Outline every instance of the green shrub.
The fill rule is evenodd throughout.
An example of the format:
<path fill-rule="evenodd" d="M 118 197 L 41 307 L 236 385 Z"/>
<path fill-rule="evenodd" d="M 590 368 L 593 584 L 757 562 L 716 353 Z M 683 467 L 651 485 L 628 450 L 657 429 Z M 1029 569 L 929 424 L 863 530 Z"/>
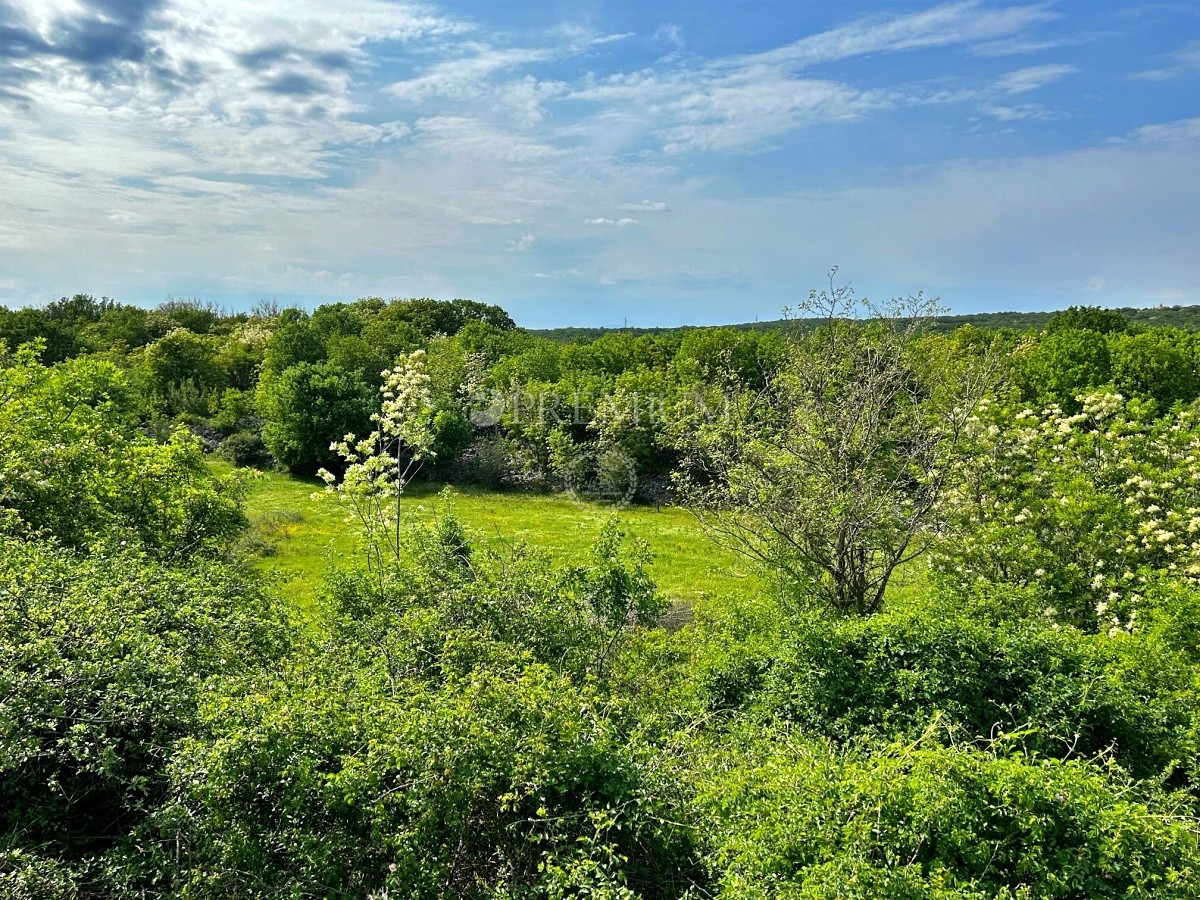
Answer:
<path fill-rule="evenodd" d="M 208 676 L 245 670 L 277 657 L 285 649 L 288 633 L 284 618 L 253 583 L 229 567 L 207 561 L 173 569 L 134 554 L 80 556 L 41 545 L 0 538 L 0 851 L 9 854 L 3 865 L 17 865 L 25 881 L 68 871 L 86 895 L 113 895 L 112 879 L 133 878 L 144 865 L 146 878 L 157 878 L 151 858 L 158 839 L 145 825 L 167 793 L 166 768 L 178 740 L 194 729 L 197 703 Z"/>
<path fill-rule="evenodd" d="M 1105 334 L 1095 330 L 1066 328 L 1045 334 L 1033 346 L 1025 345 L 1014 358 L 1017 381 L 1026 399 L 1044 405 L 1055 404 L 1072 413 L 1078 410 L 1077 395 L 1107 384 L 1111 379 L 1112 363 L 1108 340 Z"/>
<path fill-rule="evenodd" d="M 371 432 L 370 416 L 376 407 L 377 393 L 373 385 L 326 363 L 314 364 L 303 362 L 286 369 L 277 376 L 263 378 L 259 383 L 256 400 L 257 407 L 264 420 L 262 438 L 273 456 L 291 472 L 313 475 L 320 466 L 335 467 L 341 462 L 330 446 L 332 442 L 341 440 L 348 433 L 365 435 Z"/>
<path fill-rule="evenodd" d="M 1194 762 L 1200 750 L 1200 697 L 1195 666 L 1188 654 L 1149 634 L 1109 639 L 1035 621 L 1010 622 L 994 627 L 960 618 L 933 604 L 924 610 L 887 613 L 865 621 L 806 620 L 769 652 L 752 644 L 743 652 L 726 652 L 701 665 L 699 676 L 706 705 L 712 711 L 744 711 L 759 721 L 784 721 L 842 743 L 870 734 L 911 738 L 922 733 L 936 718 L 947 741 L 985 739 L 997 733 L 1020 732 L 1019 747 L 1051 758 L 1089 756 L 1106 752 L 1138 778 L 1170 777 L 1182 786 L 1200 774 Z"/>
<path fill-rule="evenodd" d="M 589 896 L 593 897 L 674 897 L 690 860 L 686 836 L 655 808 L 640 755 L 605 717 L 603 699 L 539 665 L 506 674 L 477 671 L 436 684 L 390 679 L 385 666 L 375 665 L 344 647 L 331 647 L 328 653 L 305 659 L 268 684 L 246 685 L 211 698 L 203 711 L 211 736 L 189 739 L 174 768 L 180 803 L 174 818 L 186 848 L 184 887 L 186 896 L 293 895 L 316 890 L 324 894 L 362 896 L 385 889 L 407 897 Z"/>
<path fill-rule="evenodd" d="M 259 434 L 252 432 L 237 432 L 224 439 L 220 446 L 220 454 L 235 465 L 241 467 L 249 467 L 264 468 L 272 464 L 273 458 Z"/>
<path fill-rule="evenodd" d="M 696 799 L 704 859 L 721 897 L 738 898 L 1089 898 L 1191 898 L 1200 880 L 1200 844 L 1192 809 L 1180 798 L 1135 784 L 1123 772 L 1098 761 L 1057 761 L 1007 753 L 1003 745 L 943 747 L 925 742 L 837 747 L 794 731 L 744 729 L 699 752 Z"/>
<path fill-rule="evenodd" d="M 1161 328 L 1135 335 L 1126 335 L 1114 341 L 1112 373 L 1114 386 L 1126 396 L 1154 399 L 1165 409 L 1174 403 L 1193 401 L 1200 392 L 1200 378 L 1197 374 L 1191 334 L 1174 329 Z"/>
<path fill-rule="evenodd" d="M 615 522 L 606 523 L 590 552 L 575 565 L 554 565 L 545 553 L 522 545 L 497 549 L 474 549 L 461 525 L 444 511 L 431 525 L 408 527 L 399 564 L 382 572 L 348 569 L 332 572 L 325 593 L 335 621 L 357 635 L 373 634 L 393 645 L 403 629 L 397 622 L 436 621 L 439 638 L 458 651 L 419 653 L 403 664 L 407 672 L 427 671 L 440 678 L 449 659 L 459 675 L 471 667 L 524 655 L 579 680 L 605 677 L 634 625 L 653 626 L 667 605 L 645 570 L 650 558 L 644 544 L 627 541 Z M 410 657 L 389 649 L 392 661 Z"/>
<path fill-rule="evenodd" d="M 0 849 L 0 895 L 10 900 L 75 900 L 79 895 L 76 873 L 71 867 L 57 860 L 19 849 Z"/>
<path fill-rule="evenodd" d="M 14 512 L 24 533 L 48 536 L 68 546 L 81 548 L 126 542 L 163 558 L 195 553 L 221 554 L 228 548 L 246 522 L 241 510 L 242 490 L 239 479 L 215 475 L 207 465 L 200 443 L 181 429 L 173 431 L 162 444 L 137 431 L 128 381 L 112 364 L 84 357 L 48 369 L 37 362 L 34 348 L 25 348 L 9 356 L 0 344 L 0 488 L 0 507 Z"/>
<path fill-rule="evenodd" d="M 616 526 L 606 526 L 590 555 L 571 567 L 552 566 L 544 556 L 519 547 L 497 552 L 474 549 L 460 524 L 444 513 L 428 525 L 408 527 L 399 556 L 383 570 L 346 568 L 331 571 L 326 590 L 331 635 L 314 649 L 295 657 L 277 677 L 236 677 L 206 696 L 202 729 L 186 741 L 174 765 L 176 804 L 155 821 L 186 849 L 180 885 L 186 896 L 289 895 L 305 891 L 362 896 L 384 889 L 410 897 L 590 896 L 618 898 L 679 896 L 695 871 L 689 836 L 673 819 L 662 797 L 652 751 L 619 726 L 632 720 L 605 690 L 610 669 L 635 624 L 653 622 L 663 605 L 645 571 L 644 548 L 626 547 Z"/>

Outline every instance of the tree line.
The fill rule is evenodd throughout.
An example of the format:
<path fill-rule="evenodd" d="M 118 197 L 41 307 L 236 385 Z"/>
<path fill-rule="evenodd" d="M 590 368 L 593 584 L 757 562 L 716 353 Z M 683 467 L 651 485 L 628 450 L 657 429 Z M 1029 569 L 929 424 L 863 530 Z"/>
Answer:
<path fill-rule="evenodd" d="M 225 314 L 201 302 L 169 301 L 153 311 L 79 294 L 38 309 L 0 310 L 0 339 L 13 348 L 39 339 L 43 363 L 85 356 L 104 358 L 127 373 L 143 429 L 163 435 L 181 423 L 239 465 L 280 466 L 302 476 L 339 463 L 329 444 L 349 432 L 366 434 L 382 372 L 400 355 L 419 348 L 428 351 L 434 390 L 435 446 L 426 473 L 442 480 L 559 490 L 589 463 L 593 470 L 616 452 L 632 468 L 638 500 L 661 500 L 669 494 L 669 476 L 685 453 L 672 429 L 698 402 L 721 407 L 737 394 L 760 389 L 782 367 L 792 340 L 816 322 L 796 317 L 762 329 L 719 328 L 607 332 L 594 339 L 563 342 L 518 328 L 500 307 L 469 301 L 367 299 L 321 306 L 312 312 L 264 307 L 252 313 Z M 930 355 L 988 356 L 1005 361 L 1005 377 L 1030 402 L 1076 408 L 1076 395 L 1108 384 L 1127 397 L 1153 399 L 1162 409 L 1200 396 L 1198 333 L 1186 328 L 1140 324 L 1125 311 L 1079 307 L 1046 316 L 1038 331 L 961 325 L 944 334 L 937 311 L 922 317 L 921 343 Z M 727 397 L 710 395 L 719 383 Z"/>

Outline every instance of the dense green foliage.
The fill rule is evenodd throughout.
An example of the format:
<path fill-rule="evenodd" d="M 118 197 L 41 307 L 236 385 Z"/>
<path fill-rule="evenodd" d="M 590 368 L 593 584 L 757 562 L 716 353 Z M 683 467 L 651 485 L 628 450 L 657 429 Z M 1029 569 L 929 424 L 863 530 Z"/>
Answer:
<path fill-rule="evenodd" d="M 835 320 L 821 329 L 607 333 L 590 342 L 561 343 L 518 330 L 503 311 L 480 303 L 376 300 L 238 317 L 178 301 L 151 312 L 79 296 L 0 317 L 0 521 L 0 895 L 21 898 L 193 897 L 623 898 L 1190 898 L 1200 894 L 1200 411 L 1194 334 L 1088 308 L 1057 314 L 1041 332 L 965 327 L 946 334 Z M 831 565 L 827 581 L 778 578 L 793 558 L 766 552 L 764 577 L 667 598 L 650 577 L 648 549 L 611 519 L 566 557 L 464 526 L 450 496 L 432 512 L 413 514 L 410 481 L 418 463 L 441 478 L 566 491 L 597 522 L 605 500 L 669 499 L 670 473 L 721 498 L 753 485 L 733 515 L 774 528 L 774 539 L 841 540 L 851 556 L 901 535 L 900 585 L 884 580 L 868 605 L 816 602 L 853 566 Z M 205 453 L 309 474 L 326 465 L 333 516 L 358 515 L 310 589 L 312 606 L 274 584 L 245 529 L 245 480 Z M 983 399 L 950 390 L 991 359 Z M 728 557 L 688 548 L 698 583 Z M 724 471 L 694 451 L 729 448 Z"/>
<path fill-rule="evenodd" d="M 10 518 L 7 527 L 79 548 L 97 544 L 130 544 L 158 556 L 219 552 L 231 542 L 245 522 L 239 505 L 240 489 L 236 479 L 215 477 L 205 463 L 199 442 L 183 429 L 174 429 L 164 441 L 156 441 L 137 430 L 137 412 L 128 377 L 112 363 L 86 356 L 48 368 L 37 362 L 35 346 L 26 345 L 10 357 L 0 343 L 0 504 Z"/>
<path fill-rule="evenodd" d="M 726 328 L 589 332 L 567 342 L 517 328 L 503 309 L 471 301 L 383 300 L 376 298 L 326 305 L 310 313 L 296 309 L 227 315 L 195 302 L 171 301 L 151 311 L 77 294 L 37 310 L 0 311 L 0 337 L 11 349 L 35 339 L 45 341 L 42 363 L 99 355 L 123 372 L 129 410 L 159 438 L 181 423 L 212 447 L 228 441 L 223 455 L 239 464 L 266 465 L 270 457 L 293 473 L 308 475 L 339 464 L 329 445 L 350 433 L 366 435 L 382 374 L 399 355 L 422 347 L 429 352 L 435 389 L 436 446 L 426 465 L 428 473 L 445 480 L 542 489 L 573 489 L 597 498 L 629 488 L 642 500 L 662 502 L 681 453 L 665 425 L 682 418 L 685 406 L 717 415 L 732 394 L 763 389 L 784 365 L 793 335 L 814 329 L 817 320 L 801 319 Z M 1075 307 L 1062 312 L 929 318 L 926 353 L 944 358 L 990 355 L 1006 360 L 1008 380 L 1029 403 L 1077 412 L 1077 394 L 1108 387 L 1128 398 L 1154 399 L 1162 409 L 1200 397 L 1194 309 L 1115 310 Z M 633 472 L 625 485 L 612 484 L 615 467 Z"/>
<path fill-rule="evenodd" d="M 384 886 L 415 896 L 477 896 L 593 890 L 599 895 L 623 896 L 620 885 L 633 881 L 645 896 L 674 896 L 687 858 L 687 838 L 666 822 L 642 753 L 630 746 L 608 708 L 612 698 L 605 686 L 609 666 L 628 638 L 627 615 L 651 624 L 656 611 L 654 589 L 613 531 L 603 534 L 589 562 L 557 573 L 536 555 L 473 553 L 452 518 L 409 533 L 404 564 L 389 566 L 382 580 L 365 571 L 340 572 L 329 581 L 329 600 L 335 611 L 332 635 L 274 678 L 252 680 L 216 695 L 204 714 L 210 732 L 185 746 L 178 762 L 193 856 L 189 890 L 198 896 L 226 896 L 233 891 L 290 893 L 319 885 L 364 894 Z"/>
<path fill-rule="evenodd" d="M 220 563 L 195 561 L 169 567 L 129 551 L 85 557 L 44 544 L 0 538 L 0 819 L 5 837 L 0 862 L 28 869 L 33 860 L 43 860 L 89 895 L 115 895 L 126 881 L 161 883 L 165 873 L 155 872 L 156 858 L 169 852 L 152 820 L 170 793 L 167 768 L 179 739 L 195 730 L 197 710 L 210 676 L 254 666 L 277 657 L 288 641 L 288 624 L 252 579 Z"/>
<path fill-rule="evenodd" d="M 1197 837 L 1188 812 L 1166 799 L 1142 793 L 1122 775 L 1085 762 L 1059 762 L 1013 753 L 1006 747 L 928 746 L 924 742 L 862 746 L 839 750 L 787 731 L 734 735 L 717 768 L 702 773 L 699 803 L 705 810 L 704 828 L 711 836 L 711 864 L 721 897 L 861 898 L 1192 897 L 1197 886 Z"/>
<path fill-rule="evenodd" d="M 311 473 L 321 466 L 336 464 L 337 457 L 330 448 L 331 441 L 349 432 L 367 432 L 374 401 L 374 389 L 363 380 L 324 363 L 317 364 L 302 362 L 289 367 L 276 377 L 264 378 L 258 390 L 257 405 L 265 420 L 262 437 L 265 446 L 281 464 L 291 470 Z"/>

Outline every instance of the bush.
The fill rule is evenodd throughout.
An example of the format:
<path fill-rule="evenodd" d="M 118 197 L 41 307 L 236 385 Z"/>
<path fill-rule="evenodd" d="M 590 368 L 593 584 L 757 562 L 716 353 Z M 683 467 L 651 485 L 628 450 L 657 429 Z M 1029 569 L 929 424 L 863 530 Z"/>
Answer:
<path fill-rule="evenodd" d="M 518 547 L 498 552 L 473 549 L 460 525 L 444 514 L 429 525 L 409 527 L 398 559 L 385 570 L 342 569 L 333 571 L 326 586 L 331 637 L 294 659 L 276 677 L 236 676 L 208 694 L 202 712 L 204 727 L 185 741 L 173 767 L 176 803 L 155 820 L 183 849 L 179 888 L 186 896 L 285 895 L 311 890 L 362 897 L 381 890 L 414 897 L 586 896 L 619 898 L 680 896 L 697 874 L 689 833 L 676 823 L 664 795 L 673 791 L 658 773 L 653 751 L 620 726 L 629 721 L 604 690 L 612 660 L 635 624 L 653 622 L 662 604 L 644 570 L 644 550 L 626 548 L 614 525 L 604 529 L 591 554 L 577 565 L 556 569 L 544 556 Z"/>
<path fill-rule="evenodd" d="M 363 896 L 386 889 L 410 897 L 588 896 L 621 898 L 675 896 L 690 862 L 687 838 L 658 812 L 638 750 L 605 718 L 602 698 L 537 665 L 507 674 L 477 671 L 435 685 L 387 678 L 387 668 L 367 661 L 349 647 L 337 646 L 292 668 L 270 684 L 229 690 L 210 700 L 203 712 L 212 736 L 189 739 L 174 770 L 180 805 L 174 819 L 183 830 L 185 892 L 188 896 L 291 895 L 317 887 L 329 894 Z"/>
<path fill-rule="evenodd" d="M 491 487 L 524 487 L 535 488 L 543 485 L 543 478 L 536 459 L 519 441 L 501 436 L 480 436 L 461 454 L 451 471 L 455 480 L 478 484 Z"/>
<path fill-rule="evenodd" d="M 1200 392 L 1200 384 L 1191 336 L 1185 332 L 1171 329 L 1156 329 L 1145 333 L 1123 337 L 1116 341 L 1113 351 L 1113 381 L 1116 388 L 1127 396 L 1154 399 L 1164 408 L 1169 408 L 1173 403 L 1193 401 Z"/>
<path fill-rule="evenodd" d="M 1016 377 L 1026 399 L 1042 405 L 1055 404 L 1072 413 L 1079 409 L 1076 395 L 1106 385 L 1111 378 L 1112 365 L 1108 341 L 1104 333 L 1092 330 L 1062 329 L 1045 334 L 1033 347 L 1025 345 L 1015 357 Z"/>
<path fill-rule="evenodd" d="M 264 377 L 258 387 L 257 406 L 264 420 L 262 438 L 272 455 L 291 472 L 312 476 L 319 467 L 338 467 L 341 461 L 331 445 L 349 433 L 364 435 L 371 431 L 370 417 L 377 404 L 377 393 L 374 386 L 327 364 L 299 363 L 270 378 Z"/>
<path fill-rule="evenodd" d="M 74 900 L 79 896 L 77 880 L 71 867 L 57 860 L 51 859 L 20 849 L 0 849 L 0 894 L 9 900 Z"/>
<path fill-rule="evenodd" d="M 137 432 L 126 376 L 110 364 L 85 357 L 50 368 L 38 364 L 33 347 L 6 356 L 0 344 L 0 494 L 0 507 L 14 512 L 23 533 L 47 536 L 65 545 L 80 548 L 117 544 L 122 540 L 163 558 L 194 553 L 223 554 L 246 523 L 241 510 L 242 488 L 240 480 L 212 474 L 198 441 L 179 428 L 167 434 L 163 444 Z"/>
<path fill-rule="evenodd" d="M 1078 395 L 1079 412 L 1070 416 L 1054 405 L 1039 412 L 1007 402 L 983 403 L 968 422 L 963 455 L 957 462 L 957 484 L 947 497 L 945 518 L 957 528 L 954 540 L 935 544 L 933 559 L 942 584 L 966 597 L 989 585 L 1036 589 L 1043 597 L 1043 610 L 1055 621 L 1105 633 L 1135 630 L 1147 585 L 1164 573 L 1192 584 L 1200 583 L 1200 416 L 1186 409 L 1159 418 L 1153 401 L 1127 400 L 1117 393 Z"/>
<path fill-rule="evenodd" d="M 591 550 L 574 566 L 555 565 L 545 553 L 521 545 L 500 549 L 473 550 L 461 525 L 445 513 L 429 526 L 410 526 L 404 540 L 399 564 L 381 571 L 336 570 L 327 581 L 326 598 L 335 619 L 359 642 L 375 643 L 394 669 L 410 676 L 441 678 L 450 673 L 460 675 L 481 664 L 505 666 L 510 658 L 530 658 L 578 681 L 605 677 L 623 642 L 636 625 L 653 626 L 666 604 L 645 570 L 650 558 L 643 543 L 628 543 L 614 521 L 605 524 Z M 417 621 L 423 634 L 432 626 L 445 646 L 430 648 L 404 632 Z"/>
<path fill-rule="evenodd" d="M 79 556 L 45 546 L 0 538 L 0 821 L 1 885 L 5 866 L 14 866 L 12 877 L 29 885 L 68 874 L 76 889 L 94 897 L 121 894 L 112 879 L 156 878 L 154 855 L 158 837 L 147 824 L 167 794 L 166 768 L 179 739 L 194 729 L 197 703 L 209 675 L 248 670 L 276 657 L 286 648 L 287 626 L 281 614 L 251 581 L 229 568 L 210 561 L 173 569 L 134 554 Z"/>
<path fill-rule="evenodd" d="M 235 465 L 241 467 L 265 468 L 270 466 L 274 461 L 261 436 L 253 432 L 237 432 L 224 439 L 220 446 L 220 454 Z"/>
<path fill-rule="evenodd" d="M 1008 752 L 1003 745 L 944 747 L 923 742 L 836 748 L 821 740 L 780 729 L 738 731 L 722 738 L 722 748 L 705 747 L 697 774 L 698 835 L 703 838 L 704 859 L 722 898 L 871 898 L 1192 898 L 1200 871 L 1200 843 L 1187 806 L 1174 796 L 1139 786 L 1101 761 L 1052 761 Z"/>
<path fill-rule="evenodd" d="M 1191 658 L 1151 634 L 1111 640 L 1036 621 L 1010 622 L 994 627 L 960 618 L 935 605 L 917 612 L 886 613 L 871 620 L 839 623 L 809 619 L 769 651 L 760 647 L 720 654 L 701 667 L 702 694 L 710 710 L 742 710 L 761 722 L 784 721 L 843 744 L 868 735 L 916 738 L 937 719 L 943 740 L 971 741 L 1006 732 L 1019 732 L 1014 745 L 1053 759 L 1108 753 L 1138 778 L 1169 777 L 1178 785 L 1191 784 L 1200 772 L 1194 763 L 1200 750 L 1200 708 Z"/>

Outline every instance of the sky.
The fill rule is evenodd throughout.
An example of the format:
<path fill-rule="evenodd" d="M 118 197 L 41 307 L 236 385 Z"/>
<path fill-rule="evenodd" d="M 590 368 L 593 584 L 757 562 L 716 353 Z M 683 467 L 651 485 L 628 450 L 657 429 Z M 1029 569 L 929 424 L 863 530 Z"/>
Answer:
<path fill-rule="evenodd" d="M 522 326 L 665 326 L 773 319 L 824 284 L 832 267 L 861 294 L 880 298 L 924 291 L 955 312 L 1200 303 L 1200 4 L 1192 2 L 807 2 L 803 0 L 489 0 L 431 3 L 356 0 L 0 0 L 0 305 L 35 305 L 79 291 L 144 305 L 194 297 L 234 311 L 264 300 L 308 306 L 366 296 L 466 298 L 503 305 Z"/>

